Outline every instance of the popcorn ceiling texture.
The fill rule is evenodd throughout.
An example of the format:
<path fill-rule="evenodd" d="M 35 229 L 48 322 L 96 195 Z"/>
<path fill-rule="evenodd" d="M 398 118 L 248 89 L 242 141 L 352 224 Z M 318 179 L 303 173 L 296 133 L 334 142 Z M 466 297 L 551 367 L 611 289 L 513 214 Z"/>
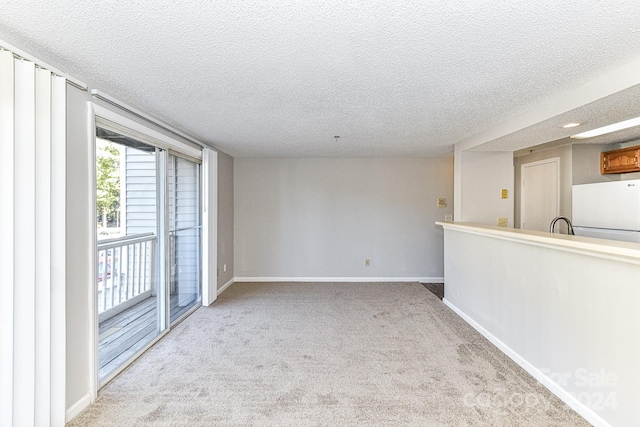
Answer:
<path fill-rule="evenodd" d="M 0 17 L 0 37 L 116 98 L 138 108 L 234 156 L 360 156 L 389 157 L 446 155 L 452 152 L 452 144 L 523 113 L 560 92 L 577 87 L 640 56 L 640 1 L 595 2 L 574 0 L 510 1 L 322 1 L 174 1 L 4 0 Z"/>
<path fill-rule="evenodd" d="M 640 115 L 638 99 L 640 99 L 640 84 L 628 89 L 603 98 L 596 102 L 574 109 L 570 113 L 560 115 L 526 128 L 522 130 L 491 141 L 478 147 L 476 151 L 511 151 L 531 146 L 531 141 L 542 143 L 561 140 L 569 135 L 575 134 L 587 130 L 582 128 L 565 129 L 561 127 L 567 123 L 573 121 L 580 123 L 585 123 L 591 128 L 598 128 L 616 122 L 633 118 Z M 605 144 L 626 142 L 640 139 L 640 126 L 621 131 L 579 141 L 582 144 Z M 567 140 L 574 143 L 577 140 Z"/>

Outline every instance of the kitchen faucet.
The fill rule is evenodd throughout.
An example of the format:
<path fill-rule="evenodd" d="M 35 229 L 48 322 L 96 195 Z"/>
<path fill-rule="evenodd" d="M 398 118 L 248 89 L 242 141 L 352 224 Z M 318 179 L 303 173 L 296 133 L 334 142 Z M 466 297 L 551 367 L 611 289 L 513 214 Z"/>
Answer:
<path fill-rule="evenodd" d="M 550 226 L 550 230 L 549 232 L 553 234 L 554 232 L 554 228 L 557 221 L 562 220 L 566 222 L 568 229 L 568 234 L 571 235 L 575 235 L 571 222 L 567 217 L 563 216 L 559 216 L 555 218 L 551 222 Z"/>

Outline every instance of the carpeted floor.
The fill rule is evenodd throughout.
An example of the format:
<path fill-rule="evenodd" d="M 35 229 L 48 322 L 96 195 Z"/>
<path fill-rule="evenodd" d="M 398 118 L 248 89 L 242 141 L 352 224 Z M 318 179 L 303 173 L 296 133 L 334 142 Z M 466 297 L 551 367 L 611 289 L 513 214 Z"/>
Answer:
<path fill-rule="evenodd" d="M 71 422 L 70 426 L 500 426 L 579 426 L 588 424 L 452 312 L 435 296 L 419 283 L 259 283 L 238 283 L 227 289 L 211 307 L 201 308 L 183 322 L 101 391 L 98 401 Z"/>

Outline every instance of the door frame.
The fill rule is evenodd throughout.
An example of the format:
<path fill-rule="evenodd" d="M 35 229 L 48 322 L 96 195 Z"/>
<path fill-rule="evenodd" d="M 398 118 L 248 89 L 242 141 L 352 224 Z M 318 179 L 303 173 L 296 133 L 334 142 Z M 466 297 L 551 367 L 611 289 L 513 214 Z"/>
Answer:
<path fill-rule="evenodd" d="M 151 126 L 140 123 L 110 109 L 91 101 L 87 101 L 88 109 L 87 132 L 90 147 L 88 151 L 89 157 L 89 173 L 91 178 L 89 201 L 89 212 L 95 211 L 96 199 L 96 127 L 101 120 L 119 126 L 138 135 L 140 140 L 161 149 L 164 154 L 160 156 L 163 170 L 157 173 L 157 179 L 163 181 L 166 193 L 166 160 L 169 153 L 179 153 L 189 158 L 202 161 L 203 150 L 184 143 L 156 130 Z M 91 338 L 89 342 L 90 367 L 91 373 L 89 382 L 91 403 L 96 402 L 98 390 L 125 369 L 133 361 L 168 333 L 172 327 L 169 314 L 169 305 L 165 303 L 164 312 L 158 314 L 166 318 L 165 328 L 153 339 L 128 360 L 101 381 L 99 379 L 99 354 L 98 350 L 99 340 L 98 301 L 97 291 L 94 280 L 90 279 L 91 287 L 88 291 L 89 305 L 89 326 L 91 333 Z M 163 247 L 164 243 L 158 235 L 158 247 L 161 252 L 159 259 L 163 260 L 158 272 L 164 277 L 165 291 L 168 292 L 169 281 L 166 266 L 167 254 Z M 168 231 L 168 224 L 166 220 L 168 209 L 167 197 L 163 197 L 164 203 L 158 206 L 158 226 L 164 227 L 165 235 Z M 90 228 L 91 247 L 95 249 L 97 242 L 96 234 L 97 220 L 95 215 L 91 215 Z M 97 260 L 94 252 L 88 258 L 89 270 L 92 278 L 97 278 Z M 200 306 L 196 305 L 193 309 L 184 314 L 180 321 Z M 205 281 L 201 275 L 201 296 Z M 202 191 L 202 180 L 198 191 Z M 201 262 L 204 262 L 201 252 Z"/>
<path fill-rule="evenodd" d="M 556 185 L 556 203 L 555 216 L 559 216 L 560 206 L 560 157 L 553 157 L 551 158 L 525 163 L 521 165 L 520 178 L 520 187 L 521 191 L 520 196 L 520 222 L 519 226 L 522 230 L 525 223 L 525 202 L 526 196 L 525 173 L 525 168 L 537 166 L 544 164 L 551 163 L 555 163 Z"/>

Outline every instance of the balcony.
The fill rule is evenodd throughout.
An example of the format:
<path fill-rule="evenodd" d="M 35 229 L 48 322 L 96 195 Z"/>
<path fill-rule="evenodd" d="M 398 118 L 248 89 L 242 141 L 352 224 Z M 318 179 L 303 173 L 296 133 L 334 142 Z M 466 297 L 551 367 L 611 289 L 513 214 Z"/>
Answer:
<path fill-rule="evenodd" d="M 155 263 L 156 257 L 157 239 L 153 232 L 126 237 L 103 240 L 98 243 L 97 250 L 98 263 L 97 292 L 99 331 L 99 380 L 103 379 L 111 372 L 135 354 L 158 334 L 158 310 L 156 286 L 157 282 Z"/>
<path fill-rule="evenodd" d="M 155 291 L 152 286 L 155 282 L 155 255 L 157 239 L 153 233 L 147 233 L 127 237 L 103 240 L 99 242 L 97 249 L 98 264 L 98 304 L 99 322 L 106 320 L 134 305 L 152 296 Z"/>
<path fill-rule="evenodd" d="M 157 289 L 156 262 L 157 238 L 153 232 L 99 241 L 97 248 L 98 265 L 97 292 L 99 331 L 98 359 L 99 363 L 99 381 L 103 380 L 112 372 L 137 353 L 158 335 L 166 313 L 160 312 Z M 194 229 L 177 230 L 169 234 L 170 267 L 169 276 L 169 310 L 170 322 L 175 322 L 199 302 L 199 292 L 193 291 L 194 281 L 187 273 L 193 265 L 193 257 L 186 253 L 179 256 L 179 249 L 183 241 L 191 244 L 199 239 L 199 227 Z"/>

